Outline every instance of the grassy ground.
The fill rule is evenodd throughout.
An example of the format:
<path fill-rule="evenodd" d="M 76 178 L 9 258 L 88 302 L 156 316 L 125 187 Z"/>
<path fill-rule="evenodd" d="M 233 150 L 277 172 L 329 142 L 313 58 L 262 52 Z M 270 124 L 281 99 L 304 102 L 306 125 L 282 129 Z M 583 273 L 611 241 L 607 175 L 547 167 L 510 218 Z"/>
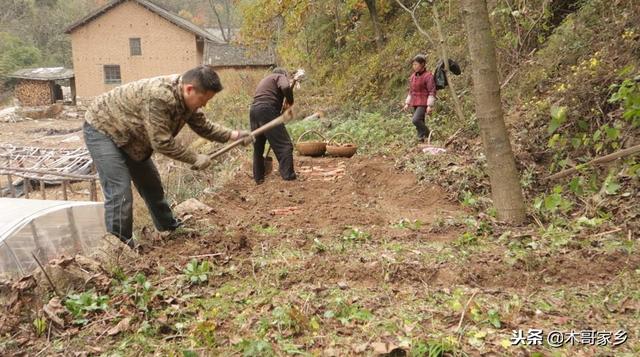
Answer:
<path fill-rule="evenodd" d="M 153 233 L 144 207 L 136 206 L 137 233 L 151 247 L 140 256 L 96 267 L 81 266 L 89 274 L 70 286 L 63 299 L 67 309 L 58 310 L 64 326 L 56 326 L 42 308 L 54 295 L 48 289 L 31 287 L 27 282 L 1 285 L 5 308 L 0 316 L 0 352 L 7 354 L 183 355 L 269 356 L 274 355 L 344 356 L 352 355 L 429 356 L 456 355 L 573 356 L 634 356 L 640 354 L 640 259 L 638 253 L 638 164 L 633 157 L 603 169 L 586 170 L 564 182 L 548 184 L 540 180 L 547 174 L 631 144 L 637 139 L 632 89 L 621 102 L 609 102 L 621 82 L 637 72 L 638 31 L 631 2 L 590 0 L 552 33 L 538 52 L 530 56 L 505 90 L 505 106 L 528 205 L 530 225 L 515 228 L 496 221 L 484 168 L 486 163 L 471 113 L 467 123 L 458 123 L 448 111 L 446 93 L 442 93 L 435 116 L 429 119 L 437 145 L 461 129 L 446 154 L 431 157 L 415 146 L 409 118 L 397 112 L 402 94 L 386 95 L 389 82 L 397 89 L 405 79 L 394 46 L 407 58 L 414 50 L 414 42 L 392 37 L 386 49 L 349 69 L 357 83 L 370 80 L 366 75 L 384 59 L 398 63 L 371 87 L 358 86 L 360 92 L 348 92 L 353 82 L 336 83 L 341 94 L 335 98 L 309 83 L 298 95 L 303 114 L 326 108 L 325 119 L 289 125 L 293 139 L 312 128 L 329 137 L 341 131 L 353 136 L 361 151 L 352 160 L 296 158 L 301 181 L 290 183 L 271 175 L 264 185 L 256 186 L 251 182 L 247 151 L 238 150 L 207 173 L 196 173 L 159 159 L 170 199 L 174 204 L 194 196 L 211 206 L 212 212 L 194 214 L 186 228 L 167 238 Z M 215 100 L 209 109 L 215 119 L 233 127 L 247 127 L 246 108 L 250 95 L 241 85 Z M 493 13 L 496 26 L 529 26 L 510 11 Z M 504 73 L 510 72 L 508 34 L 499 30 Z M 184 137 L 203 153 L 214 149 L 186 132 Z M 545 337 L 563 332 L 563 347 L 553 347 Z M 463 43 L 457 35 L 451 38 L 455 53 L 463 57 Z M 520 330 L 530 343 L 512 345 Z M 535 329 L 543 330 L 545 341 L 536 345 Z M 406 22 L 398 16 L 391 25 L 406 28 Z M 346 94 L 355 100 L 336 103 Z M 455 25 L 455 16 L 448 15 L 449 25 Z M 458 81 L 466 83 L 468 70 Z"/>
<path fill-rule="evenodd" d="M 449 200 L 447 192 L 398 168 L 395 159 L 366 155 L 349 160 L 329 159 L 297 159 L 301 181 L 285 183 L 273 174 L 264 185 L 256 187 L 243 169 L 220 191 L 198 196 L 214 209 L 210 214 L 196 213 L 186 228 L 166 239 L 152 234 L 142 237 L 154 247 L 138 258 L 102 266 L 87 284 L 74 287 L 75 293 L 85 294 L 85 300 L 67 296 L 67 311 L 80 311 L 77 316 L 64 312 L 65 327 L 58 327 L 38 311 L 51 296 L 49 292 L 31 304 L 25 301 L 14 330 L 4 330 L 0 346 L 5 353 L 42 353 L 67 355 L 79 352 L 100 355 L 231 355 L 254 356 L 289 355 L 434 355 L 533 355 L 583 356 L 601 355 L 634 356 L 640 351 L 638 342 L 640 306 L 640 260 L 632 232 L 578 235 L 568 244 L 559 244 L 534 226 L 521 228 L 502 226 L 489 216 L 477 215 L 468 205 Z M 512 330 L 523 330 L 526 337 L 530 329 L 569 332 L 573 331 L 626 332 L 629 339 L 618 347 L 578 344 L 555 348 L 548 345 L 511 346 Z M 296 207 L 291 214 L 272 214 L 271 210 Z M 37 319 L 42 317 L 46 327 L 38 332 Z M 97 303 L 101 295 L 106 297 L 106 307 Z"/>

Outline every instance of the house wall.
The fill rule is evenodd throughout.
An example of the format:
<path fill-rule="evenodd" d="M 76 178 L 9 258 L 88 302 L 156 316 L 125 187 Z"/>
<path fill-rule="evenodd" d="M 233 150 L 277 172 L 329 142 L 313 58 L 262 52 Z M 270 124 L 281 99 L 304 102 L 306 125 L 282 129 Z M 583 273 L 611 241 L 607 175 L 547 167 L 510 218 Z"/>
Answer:
<path fill-rule="evenodd" d="M 51 82 L 47 81 L 20 79 L 16 85 L 14 95 L 20 102 L 21 106 L 41 106 L 48 105 L 53 103 L 51 87 Z"/>
<path fill-rule="evenodd" d="M 126 1 L 84 25 L 74 30 L 71 34 L 74 70 L 78 97 L 92 97 L 105 92 L 120 84 L 105 84 L 103 65 L 120 65 L 122 84 L 144 78 L 183 72 L 201 63 L 203 53 L 197 49 L 196 36 L 132 1 Z M 142 56 L 130 56 L 129 38 L 141 38 Z"/>

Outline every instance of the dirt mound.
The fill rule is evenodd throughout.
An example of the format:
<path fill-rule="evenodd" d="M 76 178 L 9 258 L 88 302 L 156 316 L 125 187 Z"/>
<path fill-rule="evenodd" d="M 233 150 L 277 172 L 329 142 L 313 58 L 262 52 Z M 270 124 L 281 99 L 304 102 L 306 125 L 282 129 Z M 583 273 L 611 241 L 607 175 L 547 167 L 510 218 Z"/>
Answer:
<path fill-rule="evenodd" d="M 435 186 L 419 185 L 414 175 L 395 169 L 393 161 L 380 158 L 355 158 L 349 159 L 327 158 L 301 158 L 296 162 L 300 178 L 295 181 L 283 181 L 275 174 L 271 174 L 264 184 L 257 186 L 247 174 L 242 174 L 233 182 L 227 186 L 224 192 L 211 198 L 207 203 L 213 207 L 224 207 L 215 214 L 214 221 L 225 224 L 237 224 L 237 222 L 249 222 L 253 225 L 262 225 L 267 224 L 285 229 L 292 228 L 305 228 L 331 232 L 341 231 L 350 226 L 387 226 L 402 219 L 422 222 L 426 224 L 431 223 L 443 212 L 452 212 L 459 209 L 452 203 L 447 202 L 444 192 Z M 292 214 L 279 214 L 277 210 L 296 208 L 288 210 Z"/>

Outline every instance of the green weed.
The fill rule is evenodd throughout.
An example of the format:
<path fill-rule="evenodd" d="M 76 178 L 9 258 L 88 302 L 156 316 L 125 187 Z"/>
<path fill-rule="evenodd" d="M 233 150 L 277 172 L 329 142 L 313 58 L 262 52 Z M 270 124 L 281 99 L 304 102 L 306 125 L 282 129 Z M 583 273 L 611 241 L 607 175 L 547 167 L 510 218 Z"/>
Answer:
<path fill-rule="evenodd" d="M 137 308 L 142 311 L 147 312 L 149 311 L 149 305 L 158 294 L 160 293 L 153 288 L 151 283 L 143 273 L 138 273 L 132 278 L 126 278 L 122 281 L 120 286 L 118 287 L 118 291 L 124 294 L 131 296 Z"/>
<path fill-rule="evenodd" d="M 263 226 L 257 225 L 255 225 L 251 228 L 257 233 L 267 235 L 274 236 L 278 234 L 278 230 L 276 227 L 267 225 Z"/>
<path fill-rule="evenodd" d="M 187 265 L 183 271 L 184 276 L 190 283 L 195 285 L 205 283 L 208 281 L 209 276 L 211 273 L 210 263 L 208 261 L 204 261 L 200 263 L 195 259 L 192 259 Z"/>
<path fill-rule="evenodd" d="M 404 218 L 392 225 L 393 228 L 404 229 L 408 229 L 413 231 L 417 231 L 421 229 L 424 224 L 424 223 L 418 220 L 409 220 Z"/>
<path fill-rule="evenodd" d="M 46 319 L 42 317 L 37 317 L 39 318 L 34 319 L 33 324 L 35 332 L 38 337 L 42 336 L 45 332 L 47 327 L 47 321 Z"/>
<path fill-rule="evenodd" d="M 92 291 L 90 291 L 77 294 L 72 294 L 68 296 L 64 303 L 65 306 L 74 318 L 74 324 L 85 325 L 89 320 L 88 318 L 92 313 L 107 310 L 108 306 L 109 297 L 105 295 L 99 295 Z"/>
<path fill-rule="evenodd" d="M 372 237 L 371 236 L 370 234 L 356 227 L 351 227 L 353 228 L 348 229 L 343 236 L 343 241 L 348 242 L 360 242 L 368 240 Z"/>

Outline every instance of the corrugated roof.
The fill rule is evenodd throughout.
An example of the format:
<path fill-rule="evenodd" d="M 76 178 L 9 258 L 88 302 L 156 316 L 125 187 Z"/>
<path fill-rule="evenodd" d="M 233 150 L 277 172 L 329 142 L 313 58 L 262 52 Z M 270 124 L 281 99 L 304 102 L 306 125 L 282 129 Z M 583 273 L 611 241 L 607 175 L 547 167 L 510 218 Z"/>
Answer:
<path fill-rule="evenodd" d="M 268 50 L 262 50 L 252 49 L 234 44 L 220 44 L 209 42 L 206 43 L 203 62 L 209 64 L 215 67 L 257 66 L 270 66 L 275 64 L 275 57 L 272 51 Z"/>
<path fill-rule="evenodd" d="M 68 34 L 80 27 L 92 21 L 96 18 L 102 15 L 118 5 L 126 1 L 133 1 L 146 8 L 152 12 L 160 16 L 179 27 L 205 39 L 212 41 L 219 42 L 217 38 L 198 26 L 150 1 L 146 0 L 115 0 L 110 3 L 96 10 L 69 26 L 64 32 Z"/>
<path fill-rule="evenodd" d="M 56 80 L 69 79 L 74 77 L 74 73 L 73 69 L 69 69 L 62 67 L 50 67 L 48 68 L 31 68 L 18 70 L 9 75 L 8 77 L 13 78 L 25 79 L 38 80 Z"/>

